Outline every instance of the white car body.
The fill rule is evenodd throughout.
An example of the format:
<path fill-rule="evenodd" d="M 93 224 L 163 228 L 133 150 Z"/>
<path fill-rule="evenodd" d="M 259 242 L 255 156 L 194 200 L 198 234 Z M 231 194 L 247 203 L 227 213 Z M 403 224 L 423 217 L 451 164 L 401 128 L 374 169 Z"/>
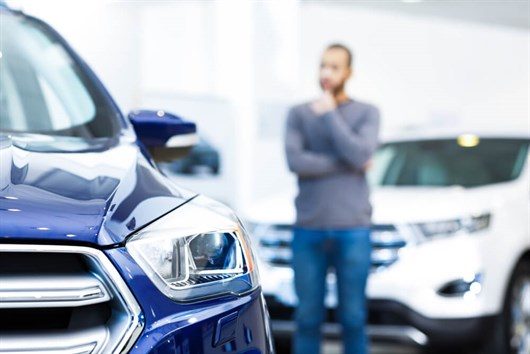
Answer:
<path fill-rule="evenodd" d="M 469 188 L 456 186 L 442 187 L 379 187 L 372 190 L 373 225 L 394 225 L 396 230 L 389 233 L 381 230 L 376 236 L 381 240 L 392 240 L 392 232 L 400 235 L 407 245 L 397 250 L 397 260 L 389 266 L 375 269 L 370 274 L 367 287 L 367 296 L 370 301 L 378 300 L 391 302 L 410 310 L 433 325 L 441 321 L 441 326 L 450 325 L 452 320 L 471 320 L 500 315 L 502 311 L 509 282 L 517 263 L 530 254 L 530 156 L 527 152 L 525 165 L 517 179 L 511 181 Z M 272 197 L 254 205 L 247 214 L 247 221 L 255 226 L 255 237 L 261 238 L 267 225 L 292 225 L 295 219 L 294 192 L 289 191 Z M 269 256 L 262 253 L 272 252 L 262 245 L 257 248 L 261 264 L 261 276 L 265 295 L 286 307 L 295 307 L 297 302 L 293 284 L 293 270 L 287 266 L 278 266 L 265 261 Z M 437 237 L 428 240 L 418 232 L 417 224 L 448 220 L 459 220 L 486 214 L 490 214 L 489 227 L 473 233 L 462 230 L 448 237 Z M 428 345 L 431 340 L 429 333 L 413 325 L 397 327 L 370 325 L 368 331 L 375 339 L 404 341 L 419 345 Z M 445 285 L 457 280 L 464 280 L 472 285 L 471 290 L 460 296 L 441 295 L 439 291 Z M 328 278 L 327 307 L 336 307 L 335 278 L 331 273 Z M 439 134 L 393 139 L 389 142 L 447 138 L 454 138 L 459 135 L 443 135 Z M 373 252 L 373 258 L 389 256 L 387 251 Z M 286 249 L 277 249 L 275 257 L 281 257 L 281 252 L 290 252 Z M 289 237 L 287 232 L 279 232 L 277 237 Z M 509 137 L 497 134 L 490 137 Z"/>

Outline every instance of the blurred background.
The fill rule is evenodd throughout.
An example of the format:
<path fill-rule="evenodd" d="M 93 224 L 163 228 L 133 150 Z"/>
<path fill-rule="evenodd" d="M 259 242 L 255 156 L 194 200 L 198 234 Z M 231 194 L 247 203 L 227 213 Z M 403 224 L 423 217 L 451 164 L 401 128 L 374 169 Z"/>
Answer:
<path fill-rule="evenodd" d="M 416 126 L 428 125 L 440 127 L 458 124 L 489 126 L 494 129 L 512 126 L 516 129 L 529 130 L 529 6 L 527 1 L 313 1 L 293 0 L 271 1 L 51 1 L 12 0 L 8 4 L 40 17 L 56 28 L 93 68 L 115 97 L 124 112 L 137 108 L 165 109 L 197 122 L 204 141 L 219 153 L 219 169 L 217 175 L 182 176 L 180 183 L 215 197 L 239 209 L 277 190 L 278 186 L 294 189 L 294 180 L 287 171 L 281 144 L 286 111 L 290 105 L 314 98 L 319 94 L 317 71 L 322 50 L 329 42 L 342 42 L 351 47 L 355 55 L 355 73 L 348 90 L 352 96 L 378 105 L 382 111 L 384 135 Z"/>
<path fill-rule="evenodd" d="M 179 184 L 225 202 L 233 207 L 251 223 L 282 223 L 270 209 L 280 210 L 287 221 L 293 216 L 289 205 L 296 190 L 294 177 L 287 171 L 282 142 L 286 112 L 291 105 L 312 99 L 319 95 L 317 72 L 323 47 L 333 42 L 340 42 L 352 48 L 355 56 L 354 75 L 347 90 L 353 97 L 376 104 L 382 111 L 382 138 L 427 131 L 440 132 L 457 127 L 466 132 L 485 131 L 512 131 L 530 135 L 530 6 L 528 1 L 438 1 L 434 0 L 326 1 L 287 0 L 275 1 L 65 1 L 11 0 L 8 4 L 45 20 L 61 33 L 98 74 L 125 113 L 137 108 L 163 109 L 197 122 L 201 140 L 189 157 L 162 168 Z M 377 346 L 373 349 L 379 353 L 399 353 L 399 349 Z M 338 353 L 338 347 L 331 341 L 327 352 Z M 406 348 L 402 353 L 415 352 Z"/>

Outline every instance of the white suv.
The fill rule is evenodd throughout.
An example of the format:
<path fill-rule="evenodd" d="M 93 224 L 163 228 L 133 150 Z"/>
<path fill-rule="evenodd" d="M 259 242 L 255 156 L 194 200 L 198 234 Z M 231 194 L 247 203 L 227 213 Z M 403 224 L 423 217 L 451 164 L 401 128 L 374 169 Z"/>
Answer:
<path fill-rule="evenodd" d="M 530 354 L 530 175 L 529 136 L 520 134 L 498 135 L 449 134 L 441 136 L 419 136 L 389 140 L 382 145 L 376 154 L 369 178 L 372 185 L 372 202 L 374 209 L 372 268 L 367 290 L 369 313 L 368 333 L 374 341 L 403 342 L 448 353 L 463 348 L 498 354 Z M 291 193 L 284 193 L 254 205 L 247 217 L 259 246 L 263 285 L 278 340 L 289 336 L 295 330 L 291 317 L 297 301 L 293 286 L 293 272 L 290 268 L 292 225 L 295 215 Z M 328 336 L 340 335 L 340 329 L 335 319 L 336 292 L 334 275 L 329 273 L 326 302 L 329 312 L 323 331 Z"/>

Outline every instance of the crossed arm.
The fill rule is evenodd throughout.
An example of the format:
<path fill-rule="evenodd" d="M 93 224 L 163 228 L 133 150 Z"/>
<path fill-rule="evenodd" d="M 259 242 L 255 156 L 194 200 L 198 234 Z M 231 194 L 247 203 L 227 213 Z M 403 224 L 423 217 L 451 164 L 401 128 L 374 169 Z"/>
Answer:
<path fill-rule="evenodd" d="M 335 150 L 341 159 L 343 161 L 352 168 L 359 170 L 364 170 L 369 162 L 378 145 L 378 139 L 380 116 L 379 111 L 374 107 L 369 107 L 363 116 L 362 124 L 357 132 L 352 130 L 341 116 L 338 110 L 329 111 L 321 117 L 325 122 L 329 128 L 333 145 L 334 144 Z"/>
<path fill-rule="evenodd" d="M 285 141 L 285 147 L 288 165 L 290 170 L 302 178 L 317 178 L 343 171 L 352 170 L 364 170 L 377 146 L 377 138 L 379 126 L 379 112 L 373 107 L 365 116 L 363 126 L 355 133 L 344 121 L 337 110 L 329 111 L 317 119 L 323 119 L 323 125 L 327 125 L 330 131 L 337 156 L 331 156 L 327 154 L 313 152 L 306 149 L 300 121 L 293 109 L 288 113 Z"/>
<path fill-rule="evenodd" d="M 285 147 L 288 166 L 290 171 L 302 178 L 313 178 L 320 177 L 346 170 L 346 166 L 336 158 L 327 154 L 313 152 L 306 149 L 300 120 L 296 115 L 295 109 L 291 109 L 287 119 L 287 125 L 285 139 Z"/>

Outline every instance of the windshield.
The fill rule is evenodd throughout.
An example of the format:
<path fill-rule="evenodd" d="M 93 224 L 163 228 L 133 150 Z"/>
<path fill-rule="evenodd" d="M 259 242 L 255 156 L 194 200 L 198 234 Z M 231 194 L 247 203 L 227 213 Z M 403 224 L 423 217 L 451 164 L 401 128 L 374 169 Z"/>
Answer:
<path fill-rule="evenodd" d="M 0 130 L 5 132 L 41 134 L 88 139 L 111 137 L 116 135 L 119 130 L 119 123 L 115 109 L 68 53 L 55 36 L 37 21 L 0 10 Z"/>
<path fill-rule="evenodd" d="M 528 141 L 511 139 L 480 139 L 474 147 L 466 147 L 459 145 L 457 139 L 449 140 L 433 140 L 391 143 L 383 145 L 376 154 L 374 160 L 374 167 L 369 175 L 371 184 L 377 186 L 452 186 L 473 187 L 509 181 L 518 177 L 524 165 L 527 155 Z"/>

